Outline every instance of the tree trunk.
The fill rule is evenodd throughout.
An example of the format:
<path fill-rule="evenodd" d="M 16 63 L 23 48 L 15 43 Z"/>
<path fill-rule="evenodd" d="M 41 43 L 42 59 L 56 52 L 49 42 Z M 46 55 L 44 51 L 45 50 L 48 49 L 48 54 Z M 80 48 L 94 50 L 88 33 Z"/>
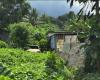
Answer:
<path fill-rule="evenodd" d="M 96 27 L 100 26 L 99 25 L 99 0 L 96 0 Z"/>
<path fill-rule="evenodd" d="M 99 27 L 99 0 L 96 0 L 96 23 L 95 28 L 98 29 Z M 99 55 L 100 57 L 100 52 L 97 51 L 97 61 L 96 62 L 97 72 L 100 72 L 100 59 Z M 97 43 L 99 42 L 97 41 L 96 41 Z"/>

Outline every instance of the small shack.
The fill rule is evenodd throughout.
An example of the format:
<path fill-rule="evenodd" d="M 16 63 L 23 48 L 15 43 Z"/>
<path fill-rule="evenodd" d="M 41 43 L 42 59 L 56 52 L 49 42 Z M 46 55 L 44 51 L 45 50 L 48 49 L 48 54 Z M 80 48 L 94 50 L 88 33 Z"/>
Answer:
<path fill-rule="evenodd" d="M 82 52 L 84 51 L 82 50 L 80 50 L 80 46 L 81 44 L 77 37 L 77 33 L 67 32 L 50 32 L 49 31 L 48 36 L 50 43 L 51 50 L 52 49 L 56 51 L 56 52 L 60 54 L 60 56 L 64 58 L 65 60 L 69 62 L 69 65 L 74 66 L 81 66 L 83 63 L 84 56 Z"/>
<path fill-rule="evenodd" d="M 52 33 L 48 33 L 48 36 L 50 41 L 50 45 L 51 49 L 61 52 L 65 52 L 63 51 L 67 52 L 66 51 L 68 52 L 72 47 L 73 46 L 77 43 L 79 42 L 77 38 L 77 34 L 76 33 L 64 32 L 50 32 Z"/>

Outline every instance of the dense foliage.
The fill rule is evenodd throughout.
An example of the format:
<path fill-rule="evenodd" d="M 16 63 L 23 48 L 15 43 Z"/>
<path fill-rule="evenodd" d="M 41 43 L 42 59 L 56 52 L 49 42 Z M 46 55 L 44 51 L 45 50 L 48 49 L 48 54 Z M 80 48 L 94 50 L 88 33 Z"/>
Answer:
<path fill-rule="evenodd" d="M 9 24 L 9 41 L 8 41 L 10 45 L 11 46 L 15 48 L 24 48 L 34 44 L 39 45 L 41 49 L 41 51 L 46 51 L 50 48 L 49 47 L 47 39 L 47 32 L 52 31 L 57 31 L 61 30 L 71 32 L 77 32 L 78 34 L 78 39 L 83 41 L 84 37 L 87 41 L 88 42 L 84 45 L 85 55 L 85 67 L 82 73 L 79 69 L 78 73 L 76 70 L 75 76 L 74 76 L 76 80 L 98 80 L 100 79 L 99 74 L 91 74 L 91 71 L 92 72 L 100 72 L 100 56 L 99 52 L 100 46 L 100 39 L 99 10 L 99 0 L 75 0 L 76 1 L 83 2 L 84 4 L 83 8 L 82 8 L 78 14 L 79 18 L 73 13 L 75 12 L 70 12 L 67 14 L 57 17 L 59 18 L 54 18 L 46 15 L 46 14 L 41 15 L 43 16 L 39 16 L 37 10 L 35 9 L 31 9 L 30 5 L 25 0 L 19 1 L 21 0 L 9 0 L 11 1 L 5 0 L 6 1 L 2 0 L 0 2 L 0 31 L 4 30 L 8 31 L 8 27 L 7 27 Z M 10 80 L 10 78 L 17 80 L 69 80 L 71 76 L 71 74 L 69 70 L 65 67 L 64 63 L 65 62 L 56 55 L 50 53 L 44 54 L 34 54 L 20 50 L 12 49 L 0 49 L 0 74 L 4 76 L 0 76 L 0 80 Z M 0 41 L 0 42 L 0 48 L 4 48 L 9 46 L 5 43 L 6 42 Z M 69 2 L 72 7 L 74 0 L 66 0 Z M 94 15 L 93 14 L 89 14 L 96 9 L 96 16 L 92 16 Z M 91 5 L 91 2 L 96 2 L 92 5 L 90 9 L 87 8 Z M 89 20 L 86 20 L 86 18 L 92 17 L 90 16 L 94 17 Z M 83 10 L 85 10 L 86 11 L 85 15 Z M 87 12 L 88 9 L 89 12 Z M 25 22 L 20 22 L 23 21 Z M 90 73 L 90 74 L 86 74 L 89 73 Z"/>
<path fill-rule="evenodd" d="M 12 23 L 17 22 L 18 22 L 22 21 L 23 17 L 28 14 L 31 7 L 30 6 L 26 1 L 27 0 L 20 0 L 22 1 L 18 0 L 9 0 L 11 1 L 5 0 L 0 0 L 0 16 L 1 14 L 0 19 L 0 31 L 6 30 L 7 32 L 7 26 Z"/>
<path fill-rule="evenodd" d="M 56 55 L 49 52 L 47 53 L 32 53 L 20 50 L 14 49 L 8 49 L 2 48 L 4 49 L 0 49 L 0 65 L 1 63 L 3 67 L 5 67 L 7 68 L 2 71 L 5 71 L 2 75 L 5 75 L 4 73 L 7 72 L 6 74 L 6 76 L 7 76 L 15 80 L 69 80 L 72 75 L 71 74 L 71 73 L 64 64 L 64 62 L 61 58 Z M 2 69 L 1 67 L 0 69 Z"/>
<path fill-rule="evenodd" d="M 13 80 L 8 77 L 4 76 L 0 76 L 0 80 Z"/>
<path fill-rule="evenodd" d="M 70 12 L 58 17 L 58 20 L 61 20 L 59 21 L 63 23 L 63 30 L 67 32 L 73 32 L 77 33 L 79 41 L 82 42 L 84 42 L 86 40 L 90 33 L 91 27 L 93 24 L 93 23 L 92 19 L 86 19 L 88 20 L 84 21 L 83 15 L 79 21 L 78 19 L 78 15 L 77 15 L 72 11 Z"/>
<path fill-rule="evenodd" d="M 89 43 L 90 44 L 88 44 L 84 47 L 85 49 L 86 54 L 85 65 L 85 70 L 87 73 L 90 72 L 100 72 L 100 56 L 99 58 L 100 54 L 99 50 L 100 48 L 100 44 L 99 46 L 100 40 L 100 22 L 99 24 L 100 18 L 99 20 L 100 15 L 99 11 L 100 11 L 99 7 L 100 3 L 99 5 L 99 0 L 75 0 L 81 3 L 85 3 L 84 4 L 82 8 L 79 12 L 80 13 L 78 13 L 81 17 L 84 13 L 85 10 L 85 17 L 84 15 L 85 20 L 87 18 L 93 17 L 93 15 L 94 13 L 90 13 L 93 12 L 95 9 L 95 20 L 94 25 L 93 24 L 89 33 L 89 35 L 87 39 Z M 67 0 L 67 2 L 70 2 L 70 6 L 72 7 L 74 2 L 74 0 Z M 91 6 L 90 8 L 88 7 Z M 93 3 L 95 4 L 92 4 Z"/>
<path fill-rule="evenodd" d="M 11 24 L 9 26 L 9 42 L 10 46 L 14 47 L 15 48 L 22 48 L 29 47 L 31 45 L 39 45 L 42 51 L 50 49 L 49 48 L 49 44 L 47 38 L 47 33 L 50 31 L 59 31 L 59 30 L 58 26 L 52 23 L 48 23 L 40 24 L 33 26 L 32 27 L 31 23 L 25 22 L 19 22 L 21 23 L 17 23 Z"/>
<path fill-rule="evenodd" d="M 96 73 L 97 74 L 90 73 L 86 75 L 85 75 L 82 80 L 100 80 L 100 74 Z"/>
<path fill-rule="evenodd" d="M 0 48 L 7 48 L 8 46 L 9 45 L 5 42 L 0 40 Z"/>
<path fill-rule="evenodd" d="M 9 33 L 10 31 L 9 36 L 9 42 L 12 47 L 18 48 L 22 48 L 26 47 L 33 42 L 31 42 L 32 38 L 32 34 L 33 26 L 29 23 L 21 22 L 19 23 L 11 24 L 9 27 Z"/>

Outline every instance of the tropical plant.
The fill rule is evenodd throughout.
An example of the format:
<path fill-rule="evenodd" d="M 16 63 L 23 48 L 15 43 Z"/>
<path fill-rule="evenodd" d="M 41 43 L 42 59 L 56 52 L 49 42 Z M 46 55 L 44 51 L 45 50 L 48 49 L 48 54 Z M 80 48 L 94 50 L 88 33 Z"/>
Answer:
<path fill-rule="evenodd" d="M 50 49 L 49 43 L 47 39 L 42 39 L 39 41 L 39 45 L 42 52 L 45 51 L 51 50 Z"/>
<path fill-rule="evenodd" d="M 33 44 L 35 44 L 40 45 L 38 44 L 42 41 L 40 40 L 46 40 L 47 38 L 47 33 L 50 31 L 59 31 L 59 27 L 56 25 L 52 23 L 46 23 L 42 24 L 39 24 L 35 26 L 34 25 L 33 34 L 34 32 L 33 37 L 34 41 L 33 39 Z"/>
<path fill-rule="evenodd" d="M 96 73 L 97 74 L 90 73 L 86 75 L 85 75 L 83 79 L 80 80 L 99 80 L 100 78 L 100 74 Z"/>
<path fill-rule="evenodd" d="M 14 79 L 10 79 L 9 77 L 4 76 L 0 76 L 0 80 L 12 80 Z"/>
<path fill-rule="evenodd" d="M 86 13 L 85 18 L 87 17 L 91 17 L 93 14 L 90 13 L 94 10 L 96 11 L 95 17 L 96 15 L 96 19 L 94 27 L 93 25 L 92 27 L 89 34 L 91 35 L 89 36 L 88 39 L 90 43 L 89 45 L 88 43 L 88 45 L 84 47 L 86 52 L 85 68 L 87 71 L 86 72 L 92 72 L 92 68 L 90 71 L 88 71 L 88 68 L 92 66 L 92 67 L 94 70 L 95 71 L 100 72 L 100 56 L 99 58 L 100 52 L 99 51 L 100 47 L 99 42 L 100 44 L 100 29 L 99 25 L 100 27 L 99 22 L 99 0 L 75 0 L 80 2 L 78 3 L 82 3 L 83 1 L 84 5 L 81 10 L 80 9 L 79 15 L 82 15 L 85 9 L 85 11 L 87 11 L 88 9 L 88 14 Z M 74 2 L 74 0 L 67 0 L 69 2 L 70 1 L 70 5 L 72 8 L 72 6 Z M 89 10 L 88 8 L 90 6 L 91 6 Z"/>
<path fill-rule="evenodd" d="M 9 79 L 14 77 L 13 76 L 11 73 L 11 70 L 8 70 L 7 67 L 4 67 L 1 62 L 0 64 L 0 79 L 2 80 L 6 80 L 4 79 L 11 80 Z M 1 77 L 1 75 L 2 75 L 2 76 Z"/>
<path fill-rule="evenodd" d="M 10 70 L 12 75 L 14 76 L 10 78 L 13 78 L 11 79 L 18 80 L 69 80 L 73 74 L 70 72 L 68 68 L 64 65 L 64 61 L 56 54 L 51 52 L 41 53 L 35 53 L 37 54 L 29 52 L 17 49 L 11 49 L 3 48 L 1 49 L 0 50 L 0 63 L 5 66 L 7 70 Z M 9 75 L 4 75 L 7 76 Z"/>
<path fill-rule="evenodd" d="M 26 1 L 27 0 L 21 0 L 23 1 L 17 0 L 18 1 L 14 0 L 10 0 L 10 1 L 7 0 L 3 1 L 5 0 L 0 0 L 0 16 L 1 14 L 0 19 L 0 31 L 7 30 L 7 26 L 12 23 L 17 22 L 23 21 L 22 20 L 22 18 L 29 13 L 29 11 L 31 7 L 30 6 Z"/>
<path fill-rule="evenodd" d="M 38 13 L 36 9 L 34 7 L 30 12 L 28 16 L 29 21 L 33 26 L 38 24 Z"/>
<path fill-rule="evenodd" d="M 30 23 L 20 22 L 21 23 L 17 23 L 9 25 L 9 32 L 10 30 L 9 37 L 9 42 L 12 47 L 22 48 L 27 47 L 30 43 L 31 45 L 32 36 L 32 32 L 33 28 L 31 24 Z"/>
<path fill-rule="evenodd" d="M 48 15 L 44 14 L 40 17 L 40 21 L 42 21 L 44 23 L 49 23 L 50 21 L 50 17 Z"/>
<path fill-rule="evenodd" d="M 0 40 L 0 48 L 7 48 L 8 46 L 9 45 L 5 42 Z"/>

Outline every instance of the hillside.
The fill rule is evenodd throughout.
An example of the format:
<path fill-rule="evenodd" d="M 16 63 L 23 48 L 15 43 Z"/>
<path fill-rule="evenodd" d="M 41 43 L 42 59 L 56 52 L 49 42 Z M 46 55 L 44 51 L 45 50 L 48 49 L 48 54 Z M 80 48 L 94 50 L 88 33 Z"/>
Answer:
<path fill-rule="evenodd" d="M 60 57 L 56 55 L 49 52 L 47 53 L 35 53 L 27 52 L 22 50 L 14 49 L 10 49 L 2 48 L 4 49 L 0 49 L 0 63 L 1 69 L 0 74 L 6 76 L 15 80 L 65 80 L 70 78 L 71 74 L 67 68 L 65 67 L 64 62 Z M 4 79 L 7 80 L 9 79 Z"/>

